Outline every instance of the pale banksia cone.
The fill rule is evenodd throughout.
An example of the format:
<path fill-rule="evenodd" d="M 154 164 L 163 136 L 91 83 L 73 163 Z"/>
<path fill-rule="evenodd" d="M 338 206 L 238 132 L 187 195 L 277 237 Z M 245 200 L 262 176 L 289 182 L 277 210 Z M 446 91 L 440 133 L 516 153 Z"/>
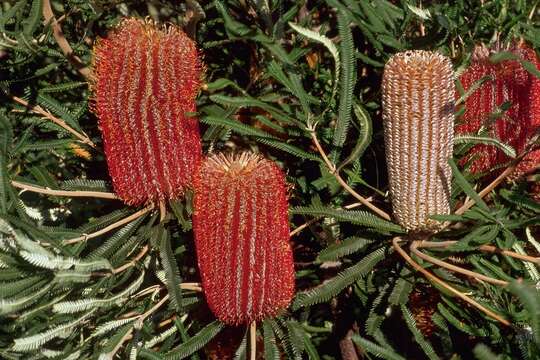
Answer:
<path fill-rule="evenodd" d="M 228 324 L 243 324 L 273 316 L 288 306 L 294 292 L 294 269 L 292 251 L 289 242 L 288 208 L 287 191 L 284 174 L 276 164 L 255 154 L 244 153 L 240 155 L 214 155 L 203 161 L 194 179 L 194 188 L 195 192 L 193 221 L 198 262 L 202 280 L 203 289 L 210 308 L 218 319 Z"/>
<path fill-rule="evenodd" d="M 431 214 L 448 214 L 450 210 L 451 169 L 447 161 L 452 155 L 453 144 L 454 100 L 454 83 L 452 66 L 449 59 L 437 53 L 426 51 L 408 51 L 394 55 L 385 66 L 382 83 L 384 132 L 391 197 L 394 215 L 399 223 L 407 229 L 416 231 L 435 230 L 440 224 L 428 218 Z"/>
<path fill-rule="evenodd" d="M 97 115 L 102 133 L 109 170 L 115 191 L 124 202 L 134 205 L 179 197 L 190 182 L 194 171 L 201 157 L 201 146 L 197 119 L 190 117 L 186 113 L 196 112 L 195 100 L 200 83 L 201 67 L 195 43 L 180 30 L 172 25 L 167 28 L 159 28 L 152 22 L 134 19 L 125 19 L 104 39 L 99 40 L 94 49 L 94 68 L 92 88 L 94 92 L 93 109 Z"/>
<path fill-rule="evenodd" d="M 461 118 L 461 122 L 456 128 L 456 132 L 462 134 L 476 134 L 482 126 L 490 129 L 489 135 L 498 139 L 514 148 L 518 154 L 523 153 L 529 143 L 540 130 L 540 80 L 530 73 L 516 60 L 507 60 L 496 63 L 491 62 L 489 57 L 499 50 L 507 50 L 522 59 L 530 62 L 540 71 L 540 61 L 533 49 L 523 44 L 513 44 L 507 49 L 497 48 L 489 49 L 482 45 L 475 48 L 470 65 L 460 77 L 460 81 L 464 89 L 468 90 L 474 83 L 488 75 L 492 78 L 485 82 L 466 99 L 465 106 L 465 112 Z M 474 146 L 462 160 L 462 164 L 470 162 L 469 171 L 476 173 L 485 172 L 504 164 L 511 159 L 495 146 L 480 144 Z M 540 164 L 540 149 L 529 152 L 518 165 L 511 177 L 516 178 L 537 168 Z M 490 117 L 504 102 L 509 102 L 510 106 L 507 111 L 492 124 Z"/>

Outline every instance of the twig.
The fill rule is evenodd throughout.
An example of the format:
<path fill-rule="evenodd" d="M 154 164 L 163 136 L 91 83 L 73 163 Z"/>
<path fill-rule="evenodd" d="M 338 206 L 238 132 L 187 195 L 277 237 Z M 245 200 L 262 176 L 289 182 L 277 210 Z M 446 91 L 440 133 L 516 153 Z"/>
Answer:
<path fill-rule="evenodd" d="M 153 209 L 153 204 L 146 207 L 125 218 L 122 219 L 102 229 L 97 231 L 90 234 L 86 234 L 75 238 L 69 239 L 63 241 L 64 244 L 71 244 L 97 237 L 112 230 L 132 221 L 142 216 L 148 212 Z"/>
<path fill-rule="evenodd" d="M 96 145 L 91 141 L 89 137 L 85 135 L 80 133 L 67 124 L 65 121 L 56 117 L 38 105 L 32 105 L 23 99 L 13 95 L 6 95 L 14 101 L 24 106 L 34 113 L 41 115 L 67 131 L 72 134 L 83 143 L 95 149 Z"/>
<path fill-rule="evenodd" d="M 289 233 L 291 237 L 295 235 L 300 232 L 307 227 L 320 220 L 323 217 L 316 217 L 312 219 L 311 219 L 298 227 Z M 358 202 L 356 203 L 355 203 L 344 206 L 345 209 L 350 209 L 358 207 L 364 204 Z M 370 197 L 366 200 L 371 201 L 372 197 Z"/>
<path fill-rule="evenodd" d="M 16 181 L 12 181 L 11 183 L 14 187 L 33 192 L 43 194 L 56 196 L 79 197 L 87 197 L 109 199 L 118 199 L 117 195 L 113 193 L 104 192 L 86 191 L 73 191 L 55 190 L 44 187 L 37 186 Z"/>
<path fill-rule="evenodd" d="M 142 327 L 144 320 L 160 308 L 168 299 L 169 295 L 168 294 L 150 309 L 146 312 L 140 315 L 134 324 L 126 334 L 122 338 L 114 348 L 113 350 L 105 355 L 107 359 L 113 359 L 115 355 L 122 346 L 124 342 L 132 338 L 132 333 L 135 328 L 139 329 Z"/>
<path fill-rule="evenodd" d="M 50 24 L 52 28 L 54 37 L 59 46 L 64 54 L 68 60 L 76 69 L 80 74 L 86 78 L 90 76 L 91 72 L 89 68 L 82 62 L 80 58 L 75 55 L 69 43 L 66 39 L 64 35 L 61 27 L 59 23 L 55 18 L 50 2 L 50 0 L 43 0 L 43 5 L 42 12 L 45 20 L 44 23 L 46 25 Z"/>
<path fill-rule="evenodd" d="M 250 331 L 249 329 L 250 337 L 250 359 L 252 360 L 256 360 L 256 321 L 253 321 L 250 325 Z"/>
<path fill-rule="evenodd" d="M 160 223 L 163 222 L 166 216 L 166 208 L 165 201 L 161 200 L 160 202 L 159 200 L 160 219 Z"/>
<path fill-rule="evenodd" d="M 410 247 L 410 249 L 414 254 L 423 259 L 434 264 L 452 271 L 460 273 L 471 277 L 491 283 L 496 285 L 500 285 L 504 286 L 508 285 L 508 282 L 483 275 L 454 265 L 430 256 L 418 250 L 419 244 L 422 242 L 418 241 L 413 241 Z"/>
<path fill-rule="evenodd" d="M 517 163 L 513 164 L 515 165 L 510 166 L 506 169 L 495 179 L 482 190 L 478 194 L 480 198 L 484 197 L 489 193 L 496 187 L 507 177 L 513 172 L 517 165 Z M 455 215 L 462 215 L 466 211 L 472 207 L 475 203 L 474 199 L 470 199 L 465 202 L 462 206 L 455 211 Z"/>
<path fill-rule="evenodd" d="M 490 245 L 480 245 L 477 249 L 482 251 L 501 254 L 507 256 L 515 258 L 540 265 L 540 257 L 535 257 L 527 255 L 517 253 L 509 250 L 501 249 L 497 247 Z M 428 248 L 444 248 L 454 244 L 459 241 L 443 241 L 439 242 L 423 241 L 419 247 Z"/>
<path fill-rule="evenodd" d="M 145 245 L 137 255 L 129 262 L 119 267 L 120 268 L 113 269 L 112 274 L 117 274 L 133 266 L 147 253 L 149 249 L 149 245 Z"/>
<path fill-rule="evenodd" d="M 511 326 L 510 322 L 494 312 L 480 304 L 468 296 L 454 288 L 425 269 L 417 263 L 403 250 L 399 244 L 401 237 L 395 237 L 392 241 L 394 249 L 415 269 L 420 272 L 429 279 L 454 294 L 461 299 L 476 308 L 483 312 L 494 319 L 507 326 Z"/>
<path fill-rule="evenodd" d="M 381 217 L 386 220 L 391 221 L 391 218 L 389 214 L 375 206 L 370 201 L 359 194 L 350 187 L 343 179 L 339 174 L 334 164 L 330 160 L 327 156 L 318 139 L 314 127 L 308 128 L 310 132 L 312 140 L 317 149 L 331 173 L 346 191 L 350 193 L 354 197 L 363 205 L 367 207 Z"/>

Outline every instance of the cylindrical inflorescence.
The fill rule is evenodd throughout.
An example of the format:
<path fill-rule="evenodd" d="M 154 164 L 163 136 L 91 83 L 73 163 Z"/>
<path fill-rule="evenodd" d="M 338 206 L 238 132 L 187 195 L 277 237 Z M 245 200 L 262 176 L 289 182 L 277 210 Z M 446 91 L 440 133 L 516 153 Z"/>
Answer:
<path fill-rule="evenodd" d="M 408 51 L 394 55 L 385 66 L 382 83 L 384 135 L 391 196 L 394 215 L 399 223 L 408 230 L 417 231 L 432 231 L 439 227 L 439 223 L 429 218 L 433 214 L 449 214 L 450 208 L 451 170 L 447 161 L 452 155 L 453 144 L 454 104 L 454 83 L 452 66 L 449 59 L 435 52 L 423 51 Z"/>
<path fill-rule="evenodd" d="M 482 129 L 490 130 L 485 134 L 500 140 L 513 147 L 518 155 L 524 152 L 532 139 L 540 129 L 540 79 L 526 70 L 518 60 L 512 59 L 495 63 L 490 60 L 490 56 L 499 51 L 504 50 L 509 51 L 519 58 L 533 64 L 540 71 L 540 60 L 534 50 L 523 44 L 513 44 L 507 48 L 497 47 L 490 49 L 482 45 L 476 47 L 473 53 L 471 64 L 459 78 L 464 90 L 468 90 L 476 83 L 486 76 L 491 77 L 477 89 L 469 95 L 465 102 L 465 111 L 456 129 L 458 134 L 476 134 Z M 473 173 L 481 173 L 496 169 L 511 160 L 504 152 L 492 145 L 479 144 L 474 146 L 462 160 L 462 164 L 469 164 L 469 170 Z M 513 179 L 537 168 L 540 164 L 540 148 L 526 155 L 512 175 Z M 503 112 L 500 116 L 496 117 L 496 112 Z"/>
<path fill-rule="evenodd" d="M 196 110 L 195 99 L 200 85 L 201 65 L 195 43 L 176 26 L 159 27 L 152 22 L 130 18 L 124 20 L 105 38 L 98 41 L 94 48 L 94 67 L 92 88 L 94 93 L 93 108 L 99 120 L 99 126 L 102 132 L 106 157 L 115 192 L 126 203 L 134 205 L 179 197 L 183 194 L 185 187 L 191 183 L 192 176 L 201 158 L 201 146 L 197 119 L 188 115 Z"/>
<path fill-rule="evenodd" d="M 288 208 L 287 191 L 284 174 L 276 164 L 255 154 L 244 153 L 235 155 L 213 155 L 203 161 L 194 179 L 194 208 L 193 221 L 197 256 L 204 292 L 210 308 L 219 319 L 228 324 L 244 324 L 270 317 L 287 307 L 293 295 L 295 278 L 292 251 L 289 242 Z"/>

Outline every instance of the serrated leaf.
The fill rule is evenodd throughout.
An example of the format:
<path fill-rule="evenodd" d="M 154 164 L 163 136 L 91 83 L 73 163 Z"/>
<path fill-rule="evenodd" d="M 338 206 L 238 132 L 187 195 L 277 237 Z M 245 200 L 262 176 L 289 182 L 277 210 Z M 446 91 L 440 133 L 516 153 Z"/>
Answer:
<path fill-rule="evenodd" d="M 172 302 L 175 306 L 177 313 L 182 313 L 182 294 L 180 286 L 181 282 L 182 282 L 176 261 L 171 246 L 169 233 L 165 228 L 160 226 L 156 232 L 156 240 L 159 245 L 159 253 L 162 265 L 165 271 L 166 286 Z"/>
<path fill-rule="evenodd" d="M 348 222 L 354 224 L 361 225 L 385 232 L 403 233 L 404 231 L 401 226 L 385 220 L 365 211 L 343 210 L 321 207 L 323 206 L 312 206 L 310 207 L 296 207 L 289 210 L 293 214 L 300 214 L 316 216 L 326 216 L 331 217 L 339 221 Z"/>
<path fill-rule="evenodd" d="M 346 256 L 361 250 L 365 247 L 374 242 L 371 240 L 353 236 L 346 239 L 337 244 L 333 244 L 328 247 L 320 252 L 317 258 L 317 262 L 335 261 L 342 257 Z"/>
<path fill-rule="evenodd" d="M 384 259 L 388 251 L 388 248 L 380 248 L 366 256 L 356 264 L 339 273 L 337 276 L 310 290 L 297 293 L 296 297 L 292 306 L 294 310 L 307 306 L 327 301 L 336 295 L 342 290 L 357 280 L 363 277 L 369 273 L 377 263 Z"/>

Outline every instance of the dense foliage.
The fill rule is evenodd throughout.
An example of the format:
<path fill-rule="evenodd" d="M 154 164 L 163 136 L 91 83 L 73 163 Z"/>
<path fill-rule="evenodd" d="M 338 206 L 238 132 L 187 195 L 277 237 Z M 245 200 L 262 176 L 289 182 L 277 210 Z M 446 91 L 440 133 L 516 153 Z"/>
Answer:
<path fill-rule="evenodd" d="M 381 115 L 381 78 L 384 65 L 392 54 L 407 49 L 437 50 L 451 59 L 457 74 L 464 72 L 476 44 L 508 43 L 517 38 L 540 50 L 540 13 L 537 0 L 450 1 L 378 0 L 257 1 L 253 0 L 179 1 L 21 0 L 0 1 L 0 357 L 8 359 L 161 358 L 247 358 L 250 354 L 249 328 L 225 326 L 214 318 L 201 293 L 191 224 L 192 192 L 162 208 L 127 206 L 113 196 L 96 117 L 89 109 L 92 45 L 125 17 L 147 18 L 179 25 L 197 42 L 205 68 L 202 89 L 196 101 L 204 152 L 251 150 L 277 162 L 288 176 L 290 204 L 289 209 L 296 274 L 296 296 L 286 312 L 257 324 L 257 348 L 261 359 L 355 359 L 362 358 L 409 359 L 465 358 L 492 359 L 540 358 L 539 234 L 540 218 L 538 171 L 514 181 L 506 181 L 478 196 L 498 172 L 471 175 L 459 160 L 479 141 L 512 153 L 513 148 L 485 134 L 459 138 L 454 147 L 452 201 L 454 211 L 471 199 L 476 203 L 468 210 L 437 218 L 450 224 L 430 239 L 432 247 L 409 241 L 403 228 L 383 215 L 391 213 Z M 494 284 L 432 263 L 426 256 L 500 281 Z M 492 116 L 502 117 L 512 104 L 503 104 Z M 410 266 L 417 262 L 440 282 Z M 508 52 L 493 55 L 493 62 L 508 60 Z M 368 197 L 377 211 L 355 201 Z M 539 70 L 525 64 L 527 71 L 538 77 Z M 457 107 L 457 122 L 465 110 Z M 447 284 L 464 296 L 448 290 Z M 441 240 L 449 246 L 436 247 Z"/>

